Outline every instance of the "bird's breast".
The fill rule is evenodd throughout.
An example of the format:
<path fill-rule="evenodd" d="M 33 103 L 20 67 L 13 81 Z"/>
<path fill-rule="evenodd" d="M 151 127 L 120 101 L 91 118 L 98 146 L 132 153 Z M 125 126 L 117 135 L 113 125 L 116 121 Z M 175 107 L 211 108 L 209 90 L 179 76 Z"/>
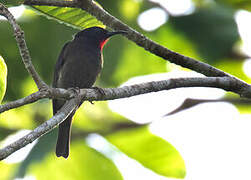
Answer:
<path fill-rule="evenodd" d="M 97 77 L 101 70 L 102 66 L 102 57 L 101 52 L 97 51 L 97 50 L 84 47 L 73 46 L 74 50 L 70 53 L 66 54 L 66 61 L 63 66 L 60 72 L 59 73 L 59 81 L 58 85 L 62 87 L 63 88 L 69 88 L 73 87 L 84 88 L 91 87 L 94 83 L 95 82 Z"/>

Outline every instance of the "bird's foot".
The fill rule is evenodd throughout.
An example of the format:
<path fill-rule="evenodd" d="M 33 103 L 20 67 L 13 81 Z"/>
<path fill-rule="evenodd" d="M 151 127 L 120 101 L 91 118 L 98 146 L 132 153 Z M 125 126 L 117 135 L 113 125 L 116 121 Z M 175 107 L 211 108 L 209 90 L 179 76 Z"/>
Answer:
<path fill-rule="evenodd" d="M 96 90 L 102 95 L 100 96 L 105 96 L 105 92 L 102 88 L 96 87 L 92 87 L 90 88 Z M 93 101 L 88 101 L 92 104 L 94 104 Z"/>
<path fill-rule="evenodd" d="M 78 87 L 70 87 L 72 88 L 68 88 L 68 90 L 73 92 L 72 97 L 73 98 L 78 96 L 80 92 L 80 88 Z"/>
<path fill-rule="evenodd" d="M 98 87 L 94 86 L 96 87 L 92 87 L 90 88 L 96 90 L 103 96 L 105 96 L 105 92 L 102 88 Z"/>

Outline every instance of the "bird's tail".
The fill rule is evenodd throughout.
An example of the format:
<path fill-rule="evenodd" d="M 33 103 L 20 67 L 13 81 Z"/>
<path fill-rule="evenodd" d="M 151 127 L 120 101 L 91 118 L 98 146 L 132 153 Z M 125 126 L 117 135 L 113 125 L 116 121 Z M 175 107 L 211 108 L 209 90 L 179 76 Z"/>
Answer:
<path fill-rule="evenodd" d="M 68 116 L 67 119 L 66 119 L 59 125 L 58 136 L 56 148 L 56 153 L 57 157 L 64 156 L 62 157 L 67 158 L 69 155 L 69 148 L 70 140 L 71 128 L 72 118 L 75 113 L 74 111 L 73 113 Z"/>

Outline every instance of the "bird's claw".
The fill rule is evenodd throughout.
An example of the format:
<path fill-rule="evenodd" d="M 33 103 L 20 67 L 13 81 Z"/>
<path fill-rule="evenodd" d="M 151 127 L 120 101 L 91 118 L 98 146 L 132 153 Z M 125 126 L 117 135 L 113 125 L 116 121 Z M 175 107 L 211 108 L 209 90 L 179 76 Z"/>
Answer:
<path fill-rule="evenodd" d="M 103 96 L 105 96 L 105 92 L 102 88 L 98 87 L 92 87 L 92 89 L 96 90 Z"/>
<path fill-rule="evenodd" d="M 78 95 L 80 92 L 80 88 L 78 87 L 72 87 L 67 89 L 73 92 L 73 96 L 72 94 L 73 97 L 71 98 L 78 96 Z"/>
<path fill-rule="evenodd" d="M 103 97 L 105 94 L 104 90 L 102 88 L 96 87 L 91 87 L 91 89 L 97 90 Z M 92 104 L 94 104 L 94 102 L 92 101 L 88 101 Z"/>

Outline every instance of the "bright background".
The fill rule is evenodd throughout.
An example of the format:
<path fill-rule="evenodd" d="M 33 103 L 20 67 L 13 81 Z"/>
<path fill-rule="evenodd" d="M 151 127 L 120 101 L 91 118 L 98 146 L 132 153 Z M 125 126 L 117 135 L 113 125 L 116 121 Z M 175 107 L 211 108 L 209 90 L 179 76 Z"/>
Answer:
<path fill-rule="evenodd" d="M 96 102 L 94 106 L 87 102 L 82 107 L 75 116 L 70 157 L 67 161 L 63 159 L 59 159 L 54 155 L 56 132 L 52 132 L 12 155 L 0 164 L 1 173 L 0 179 L 86 179 L 90 180 L 103 179 L 119 179 L 132 180 L 136 179 L 161 180 L 176 178 L 191 180 L 251 179 L 251 129 L 250 103 L 238 102 L 238 96 L 218 89 L 208 88 L 181 88 L 177 89 L 106 102 Z M 245 81 L 250 83 L 251 73 L 251 32 L 251 2 L 247 0 L 238 1 L 216 0 L 127 0 L 116 1 L 98 1 L 106 10 L 153 40 L 179 53 L 201 60 L 236 76 Z M 110 40 L 104 50 L 104 69 L 96 86 L 107 87 L 113 87 L 150 81 L 181 77 L 201 77 L 201 75 L 167 62 L 147 52 L 125 38 L 117 36 Z M 27 42 L 35 67 L 47 83 L 51 84 L 54 64 L 64 43 L 72 39 L 72 35 L 78 30 L 37 14 L 32 10 L 23 6 L 18 6 L 10 8 L 24 31 Z M 1 17 L 0 22 L 0 54 L 6 62 L 8 69 L 7 91 L 3 103 L 26 96 L 37 89 L 24 68 L 9 24 Z M 0 115 L 0 141 L 3 146 L 20 137 L 51 117 L 52 113 L 50 101 L 45 100 L 6 112 Z M 166 115 L 182 105 L 189 98 L 197 100 L 198 104 L 185 109 L 171 115 Z M 212 100 L 219 100 L 216 102 L 207 102 Z"/>

